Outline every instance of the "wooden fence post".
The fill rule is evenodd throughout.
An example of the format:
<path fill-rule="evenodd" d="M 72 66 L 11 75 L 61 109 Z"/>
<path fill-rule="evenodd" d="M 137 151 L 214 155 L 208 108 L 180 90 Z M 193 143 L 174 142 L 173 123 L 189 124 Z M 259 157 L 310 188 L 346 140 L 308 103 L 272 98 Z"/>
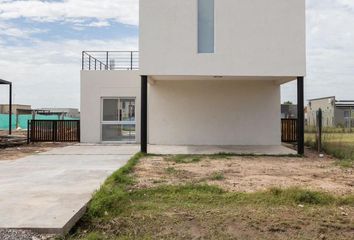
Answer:
<path fill-rule="evenodd" d="M 80 120 L 77 120 L 77 138 L 78 142 L 81 142 L 81 133 L 80 130 L 81 132 L 80 125 Z"/>
<path fill-rule="evenodd" d="M 52 132 L 53 130 L 52 135 L 52 141 L 55 142 L 57 141 L 57 121 L 53 121 L 52 124 Z"/>
<path fill-rule="evenodd" d="M 27 123 L 27 144 L 31 143 L 30 142 L 30 120 L 28 120 Z"/>

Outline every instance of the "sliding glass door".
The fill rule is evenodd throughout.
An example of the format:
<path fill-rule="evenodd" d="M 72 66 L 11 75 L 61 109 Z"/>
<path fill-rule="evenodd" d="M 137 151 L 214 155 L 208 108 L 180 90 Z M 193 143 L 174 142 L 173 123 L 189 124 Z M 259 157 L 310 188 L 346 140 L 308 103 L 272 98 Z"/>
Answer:
<path fill-rule="evenodd" d="M 121 97 L 123 98 L 102 98 L 102 110 L 101 125 L 102 141 L 109 142 L 136 142 L 135 133 L 136 128 L 135 107 L 135 98 Z"/>

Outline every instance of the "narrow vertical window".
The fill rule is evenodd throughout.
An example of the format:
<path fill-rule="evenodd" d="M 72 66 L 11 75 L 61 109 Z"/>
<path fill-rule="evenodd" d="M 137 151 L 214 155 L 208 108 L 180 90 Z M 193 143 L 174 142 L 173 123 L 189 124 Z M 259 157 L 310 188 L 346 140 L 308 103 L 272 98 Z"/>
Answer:
<path fill-rule="evenodd" d="M 198 0 L 198 53 L 214 53 L 214 0 Z"/>

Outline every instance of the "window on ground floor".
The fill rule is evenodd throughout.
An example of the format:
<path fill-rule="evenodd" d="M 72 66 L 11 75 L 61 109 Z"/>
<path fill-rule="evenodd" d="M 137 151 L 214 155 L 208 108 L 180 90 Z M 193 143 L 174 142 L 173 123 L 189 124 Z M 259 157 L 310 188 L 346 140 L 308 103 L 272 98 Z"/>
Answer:
<path fill-rule="evenodd" d="M 135 98 L 131 97 L 119 97 L 115 98 L 102 98 L 102 106 L 101 129 L 102 141 L 115 142 L 134 142 L 136 139 L 136 130 L 135 107 Z"/>

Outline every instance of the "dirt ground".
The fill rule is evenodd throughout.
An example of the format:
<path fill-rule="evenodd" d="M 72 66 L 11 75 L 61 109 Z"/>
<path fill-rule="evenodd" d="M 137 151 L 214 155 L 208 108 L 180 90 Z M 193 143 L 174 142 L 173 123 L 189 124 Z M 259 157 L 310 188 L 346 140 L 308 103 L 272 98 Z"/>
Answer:
<path fill-rule="evenodd" d="M 137 181 L 136 188 L 147 188 L 164 184 L 200 183 L 204 183 L 216 185 L 228 191 L 241 192 L 254 192 L 268 189 L 272 187 L 288 188 L 291 187 L 299 187 L 311 190 L 328 192 L 341 195 L 354 194 L 354 169 L 351 168 L 347 169 L 341 168 L 335 165 L 335 159 L 328 156 L 321 158 L 314 152 L 308 150 L 305 158 L 287 157 L 253 157 L 235 156 L 223 158 L 215 157 L 201 157 L 187 163 L 179 163 L 168 158 L 168 156 L 150 156 L 143 159 L 139 162 L 134 171 Z"/>
<path fill-rule="evenodd" d="M 354 208 L 352 196 L 354 188 L 353 168 L 342 168 L 337 166 L 336 159 L 327 156 L 320 158 L 314 152 L 307 152 L 305 158 L 295 157 L 231 156 L 227 155 L 203 156 L 147 156 L 140 159 L 131 174 L 134 183 L 125 190 L 119 191 L 121 178 L 126 181 L 122 175 L 117 175 L 116 183 L 107 185 L 98 195 L 98 199 L 91 207 L 101 209 L 101 217 L 94 216 L 91 220 L 83 223 L 73 239 L 87 240 L 92 239 L 206 239 L 278 240 L 333 239 L 354 240 Z M 305 189 L 330 192 L 330 195 L 304 191 Z M 287 189 L 259 192 L 271 187 L 281 187 Z M 340 203 L 331 200 L 325 203 L 328 196 L 334 197 L 329 199 L 348 199 Z M 216 185 L 228 191 L 224 193 L 217 188 L 207 185 Z M 239 194 L 239 192 L 246 192 L 255 194 Z M 278 195 L 281 191 L 284 195 Z"/>
<path fill-rule="evenodd" d="M 0 148 L 0 161 L 5 160 L 13 160 L 35 154 L 48 151 L 54 148 L 62 147 L 70 145 L 70 143 L 32 143 L 28 145 L 26 144 L 20 146 L 14 147 L 4 148 Z"/>
<path fill-rule="evenodd" d="M 26 136 L 27 135 L 27 131 L 25 130 L 13 130 L 12 133 L 12 135 L 22 136 Z M 8 130 L 0 130 L 0 136 L 4 136 L 8 135 Z"/>
<path fill-rule="evenodd" d="M 43 142 L 45 143 L 38 143 L 22 144 L 17 146 L 13 146 L 5 148 L 0 148 L 0 161 L 3 160 L 13 160 L 34 154 L 35 154 L 48 151 L 54 148 L 62 147 L 67 146 L 73 144 L 71 143 L 55 143 L 47 142 L 49 143 Z M 11 136 L 15 136 L 21 138 L 26 138 L 27 134 L 27 131 L 22 131 L 14 130 Z M 2 136 L 6 136 L 8 135 L 8 131 L 0 130 L 0 139 L 1 137 Z"/>

